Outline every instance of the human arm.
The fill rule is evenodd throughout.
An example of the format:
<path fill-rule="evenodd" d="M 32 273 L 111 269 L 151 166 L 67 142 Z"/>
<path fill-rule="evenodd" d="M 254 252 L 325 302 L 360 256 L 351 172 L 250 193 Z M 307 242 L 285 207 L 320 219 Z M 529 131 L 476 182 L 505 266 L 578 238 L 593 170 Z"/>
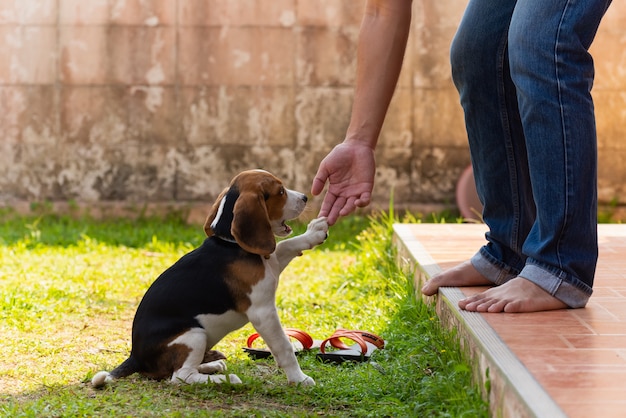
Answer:
<path fill-rule="evenodd" d="M 375 168 L 374 152 L 387 110 L 395 89 L 401 68 L 409 32 L 412 0 L 368 0 L 358 39 L 356 79 L 354 99 L 350 121 L 344 141 L 335 147 L 322 161 L 313 182 L 311 191 L 313 195 L 319 195 L 328 181 L 329 187 L 322 203 L 319 216 L 327 216 L 329 225 L 334 224 L 339 217 L 347 215 L 359 207 L 364 207 L 369 205 L 374 184 Z"/>

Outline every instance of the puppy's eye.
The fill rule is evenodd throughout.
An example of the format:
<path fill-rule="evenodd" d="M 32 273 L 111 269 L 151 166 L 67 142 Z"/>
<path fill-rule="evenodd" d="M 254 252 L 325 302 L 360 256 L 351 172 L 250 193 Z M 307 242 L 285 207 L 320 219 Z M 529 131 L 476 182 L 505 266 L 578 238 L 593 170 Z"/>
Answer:
<path fill-rule="evenodd" d="M 279 191 L 279 195 L 281 195 L 281 196 L 285 194 L 285 190 L 284 187 L 281 187 Z"/>

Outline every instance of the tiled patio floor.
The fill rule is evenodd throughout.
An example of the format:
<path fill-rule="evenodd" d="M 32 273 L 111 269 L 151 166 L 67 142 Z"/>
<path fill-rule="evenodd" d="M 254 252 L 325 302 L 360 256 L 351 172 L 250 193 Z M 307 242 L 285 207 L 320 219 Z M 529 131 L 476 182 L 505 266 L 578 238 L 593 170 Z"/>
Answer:
<path fill-rule="evenodd" d="M 449 288 L 441 290 L 437 302 L 437 309 L 444 324 L 458 328 L 461 341 L 469 350 L 477 366 L 477 378 L 484 382 L 488 367 L 491 386 L 490 401 L 493 414 L 511 417 L 526 416 L 552 417 L 557 416 L 580 417 L 626 417 L 626 225 L 599 225 L 600 255 L 593 295 L 586 308 L 526 314 L 484 314 L 461 311 L 456 305 L 458 299 L 485 288 Z M 484 242 L 485 225 L 463 224 L 450 225 L 434 224 L 400 224 L 395 226 L 395 237 L 401 259 L 417 267 L 416 281 L 424 280 L 471 257 Z"/>

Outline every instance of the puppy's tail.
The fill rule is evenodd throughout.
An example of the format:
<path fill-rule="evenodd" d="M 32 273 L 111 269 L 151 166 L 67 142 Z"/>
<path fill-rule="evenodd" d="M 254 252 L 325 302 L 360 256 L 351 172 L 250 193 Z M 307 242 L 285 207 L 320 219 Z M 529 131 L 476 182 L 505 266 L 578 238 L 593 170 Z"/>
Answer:
<path fill-rule="evenodd" d="M 118 378 L 122 378 L 130 375 L 139 371 L 140 369 L 138 364 L 134 358 L 131 356 L 117 367 L 110 372 L 104 371 L 99 372 L 94 375 L 91 381 L 93 388 L 102 388 L 108 383 Z"/>

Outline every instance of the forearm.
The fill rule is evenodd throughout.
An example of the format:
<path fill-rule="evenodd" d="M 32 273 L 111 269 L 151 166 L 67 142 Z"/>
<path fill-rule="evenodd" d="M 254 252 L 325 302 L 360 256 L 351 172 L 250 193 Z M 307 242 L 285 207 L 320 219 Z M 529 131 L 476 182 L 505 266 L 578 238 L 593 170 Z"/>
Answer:
<path fill-rule="evenodd" d="M 397 83 L 402 64 L 409 32 L 411 16 L 411 0 L 368 0 L 359 36 L 357 54 L 357 69 L 353 108 L 349 126 L 346 136 L 346 142 L 355 141 L 363 142 L 373 149 L 376 145 L 387 111 Z"/>

